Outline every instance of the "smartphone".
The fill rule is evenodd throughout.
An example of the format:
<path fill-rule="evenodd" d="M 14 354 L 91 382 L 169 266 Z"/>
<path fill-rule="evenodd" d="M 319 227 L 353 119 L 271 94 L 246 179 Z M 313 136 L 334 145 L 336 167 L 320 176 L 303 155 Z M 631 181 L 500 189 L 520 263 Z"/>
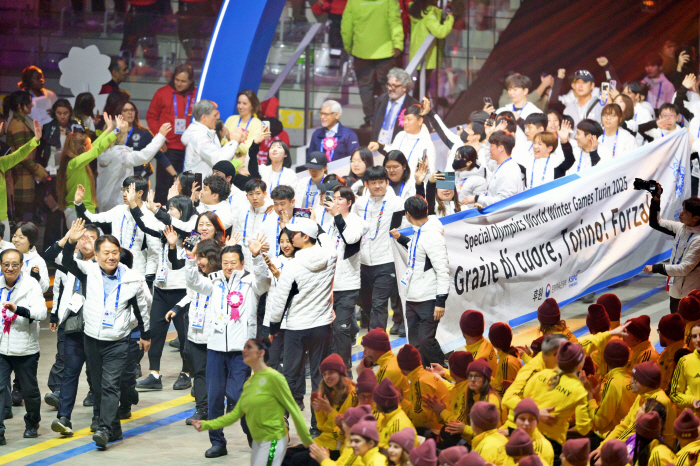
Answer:
<path fill-rule="evenodd" d="M 200 234 L 200 233 L 193 231 L 190 236 L 183 241 L 183 249 L 190 251 L 194 250 L 195 247 L 200 240 L 201 239 Z"/>
<path fill-rule="evenodd" d="M 491 98 L 489 97 L 484 97 L 483 100 L 484 104 L 488 106 L 493 106 L 493 103 Z"/>
<path fill-rule="evenodd" d="M 617 84 L 616 80 L 611 80 L 609 84 L 609 87 L 615 89 Z"/>
<path fill-rule="evenodd" d="M 444 180 L 437 180 L 436 187 L 438 189 L 445 189 L 452 190 L 456 187 L 455 176 L 455 172 L 444 172 L 445 177 Z"/>
<path fill-rule="evenodd" d="M 195 173 L 194 176 L 194 182 L 195 182 L 197 187 L 201 190 L 202 188 L 202 174 L 200 173 Z"/>
<path fill-rule="evenodd" d="M 497 114 L 494 112 L 492 112 L 487 120 L 486 119 L 485 125 L 488 126 L 494 126 L 497 118 Z"/>
<path fill-rule="evenodd" d="M 423 150 L 422 159 L 421 158 L 421 163 L 426 163 L 427 159 L 427 148 Z"/>
<path fill-rule="evenodd" d="M 299 208 L 294 208 L 293 211 L 293 215 L 294 217 L 303 218 L 310 218 L 311 216 L 311 209 Z"/>
<path fill-rule="evenodd" d="M 270 122 L 268 121 L 262 121 L 262 126 L 263 132 L 269 132 L 270 130 Z"/>
<path fill-rule="evenodd" d="M 326 191 L 325 194 L 324 201 L 333 203 L 335 199 L 334 196 L 334 192 L 332 191 Z"/>
<path fill-rule="evenodd" d="M 601 93 L 605 93 L 609 91 L 609 83 L 607 82 L 602 82 L 600 88 Z"/>

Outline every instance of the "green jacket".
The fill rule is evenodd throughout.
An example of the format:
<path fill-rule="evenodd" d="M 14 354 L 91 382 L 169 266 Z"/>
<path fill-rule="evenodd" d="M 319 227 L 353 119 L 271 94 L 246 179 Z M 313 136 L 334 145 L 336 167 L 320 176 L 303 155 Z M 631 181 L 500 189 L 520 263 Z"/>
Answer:
<path fill-rule="evenodd" d="M 438 39 L 444 39 L 452 30 L 454 19 L 453 15 L 448 15 L 443 24 L 440 24 L 442 14 L 442 10 L 430 4 L 424 12 L 421 19 L 417 19 L 411 15 L 411 26 L 410 45 L 409 62 L 411 60 L 430 33 Z M 436 69 L 438 66 L 438 49 L 436 40 L 426 54 L 425 59 L 426 69 Z"/>
<path fill-rule="evenodd" d="M 348 0 L 346 7 L 342 16 L 341 27 L 341 33 L 345 49 L 349 54 L 362 59 L 384 59 L 392 56 L 394 49 L 404 50 L 404 36 L 399 4 L 398 0 Z"/>
<path fill-rule="evenodd" d="M 39 141 L 32 137 L 31 139 L 14 152 L 0 158 L 0 221 L 8 220 L 7 205 L 7 191 L 5 174 L 10 169 L 24 160 L 35 148 L 39 146 Z"/>
<path fill-rule="evenodd" d="M 91 180 L 86 168 L 88 164 L 94 160 L 112 144 L 116 139 L 116 134 L 110 131 L 109 133 L 102 133 L 92 144 L 92 148 L 86 152 L 70 160 L 67 167 L 66 182 L 66 208 L 75 208 L 74 202 L 74 198 L 77 187 L 80 183 L 85 189 L 85 194 L 83 202 L 86 208 L 89 212 L 94 213 L 96 208 Z"/>

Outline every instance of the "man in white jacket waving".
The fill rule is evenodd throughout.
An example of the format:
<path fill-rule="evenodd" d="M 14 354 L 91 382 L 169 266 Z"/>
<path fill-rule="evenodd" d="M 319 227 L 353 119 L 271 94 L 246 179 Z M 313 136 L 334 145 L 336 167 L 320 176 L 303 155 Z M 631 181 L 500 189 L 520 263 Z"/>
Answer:
<path fill-rule="evenodd" d="M 319 365 L 330 352 L 333 303 L 332 294 L 337 254 L 335 248 L 335 241 L 323 233 L 319 239 L 318 225 L 312 220 L 298 217 L 294 223 L 287 223 L 286 227 L 292 234 L 292 244 L 298 249 L 293 260 L 283 268 L 276 287 L 270 293 L 267 303 L 271 323 L 281 322 L 281 328 L 285 329 L 284 348 L 284 375 L 297 402 L 301 407 L 305 390 L 304 361 L 304 353 L 308 351 L 313 391 L 317 391 L 321 380 Z"/>

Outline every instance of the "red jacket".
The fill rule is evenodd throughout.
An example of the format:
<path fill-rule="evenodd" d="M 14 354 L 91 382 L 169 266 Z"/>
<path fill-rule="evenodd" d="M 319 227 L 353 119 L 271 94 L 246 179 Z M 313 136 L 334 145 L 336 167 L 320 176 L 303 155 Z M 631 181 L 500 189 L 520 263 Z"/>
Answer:
<path fill-rule="evenodd" d="M 322 0 L 322 5 L 319 4 L 317 0 L 313 0 L 312 10 L 316 15 L 320 15 L 326 13 L 338 15 L 342 15 L 347 4 L 347 0 Z"/>
<path fill-rule="evenodd" d="M 173 87 L 166 85 L 157 90 L 151 102 L 146 116 L 147 124 L 152 133 L 156 135 L 163 123 L 170 123 L 173 127 L 166 137 L 168 149 L 175 149 L 184 150 L 185 146 L 180 141 L 181 136 L 174 133 L 175 118 L 174 109 L 173 96 L 176 95 L 177 103 L 178 118 L 185 118 L 187 128 L 190 125 L 197 92 L 196 88 L 184 96 L 177 93 Z M 190 102 L 187 116 L 185 117 L 185 111 L 188 98 L 190 96 Z"/>

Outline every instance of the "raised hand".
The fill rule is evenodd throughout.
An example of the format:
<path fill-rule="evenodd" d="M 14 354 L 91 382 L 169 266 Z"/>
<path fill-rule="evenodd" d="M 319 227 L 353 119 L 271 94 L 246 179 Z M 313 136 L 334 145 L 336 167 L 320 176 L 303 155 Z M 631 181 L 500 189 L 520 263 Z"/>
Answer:
<path fill-rule="evenodd" d="M 244 131 L 239 128 L 236 128 L 229 132 L 230 135 L 229 140 L 238 142 L 239 144 L 245 140 L 245 135 Z"/>
<path fill-rule="evenodd" d="M 691 73 L 686 76 L 683 81 L 682 84 L 686 89 L 691 90 L 694 86 L 696 82 L 696 77 L 695 75 Z"/>
<path fill-rule="evenodd" d="M 429 98 L 428 97 L 424 97 L 422 102 L 420 114 L 421 116 L 425 116 L 426 115 L 430 112 L 431 108 L 431 103 Z"/>
<path fill-rule="evenodd" d="M 42 136 L 42 127 L 40 123 L 36 120 L 33 120 L 34 135 L 34 139 L 38 141 L 40 141 Z M 0 124 L 0 135 L 2 132 L 2 127 Z"/>
<path fill-rule="evenodd" d="M 422 185 L 428 172 L 428 164 L 427 160 L 423 163 L 420 159 L 416 168 L 414 176 L 416 185 Z"/>
<path fill-rule="evenodd" d="M 570 122 L 566 120 L 562 120 L 560 127 L 560 128 L 557 132 L 561 142 L 564 143 L 568 142 L 569 140 L 571 130 L 571 126 Z"/>
<path fill-rule="evenodd" d="M 262 143 L 264 140 L 272 136 L 270 131 L 266 131 L 268 132 L 264 132 L 258 135 L 254 138 L 254 142 L 258 144 Z"/>
<path fill-rule="evenodd" d="M 105 121 L 105 125 L 104 132 L 108 132 L 112 131 L 115 127 L 114 122 L 111 116 L 109 116 L 105 111 L 103 114 L 103 120 Z"/>
<path fill-rule="evenodd" d="M 74 197 L 74 202 L 77 206 L 77 204 L 82 204 L 85 194 L 85 189 L 83 185 L 79 184 L 78 183 Z"/>
<path fill-rule="evenodd" d="M 445 175 L 444 173 L 435 171 L 436 172 L 431 173 L 431 175 L 429 179 L 429 183 L 435 184 L 438 180 L 443 180 L 445 179 Z"/>
<path fill-rule="evenodd" d="M 173 126 L 169 123 L 165 123 L 160 127 L 159 132 L 159 134 L 163 135 L 165 138 L 170 131 L 172 127 Z"/>
<path fill-rule="evenodd" d="M 74 221 L 69 232 L 69 242 L 72 244 L 76 244 L 85 233 L 86 231 L 84 227 L 85 223 L 84 219 L 79 219 Z"/>
<path fill-rule="evenodd" d="M 257 257 L 260 253 L 263 245 L 267 240 L 264 234 L 257 234 L 256 238 L 248 241 L 248 246 L 251 253 L 253 257 Z"/>
<path fill-rule="evenodd" d="M 156 203 L 154 202 L 154 198 L 155 194 L 153 190 L 149 190 L 149 192 L 147 196 L 147 208 L 152 212 L 155 214 L 161 207 L 161 203 Z"/>
<path fill-rule="evenodd" d="M 557 77 L 560 79 L 564 79 L 566 75 L 566 70 L 562 68 L 563 69 L 558 69 L 557 73 Z"/>
<path fill-rule="evenodd" d="M 446 371 L 444 367 L 441 365 L 437 363 L 431 363 L 431 368 L 427 369 L 431 372 L 441 377 L 443 377 L 446 375 Z"/>
<path fill-rule="evenodd" d="M 170 249 L 175 249 L 177 242 L 178 236 L 176 232 L 172 226 L 168 225 L 164 230 L 164 235 L 170 247 Z"/>
<path fill-rule="evenodd" d="M 167 200 L 169 200 L 174 197 L 180 194 L 179 190 L 177 186 L 178 185 L 173 184 L 169 189 L 167 197 Z"/>
<path fill-rule="evenodd" d="M 241 233 L 240 232 L 236 232 L 234 231 L 224 244 L 227 246 L 233 246 L 239 244 L 240 244 L 243 238 Z"/>
<path fill-rule="evenodd" d="M 116 126 L 119 130 L 120 132 L 124 132 L 128 130 L 128 124 L 123 118 L 121 115 L 117 115 L 115 119 L 116 119 Z"/>
<path fill-rule="evenodd" d="M 200 193 L 201 187 L 198 183 L 194 182 L 193 182 L 192 186 L 192 190 L 191 199 L 194 204 L 200 200 Z"/>
<path fill-rule="evenodd" d="M 682 69 L 685 64 L 689 62 L 690 58 L 690 56 L 686 51 L 683 51 L 679 54 L 678 59 L 677 71 L 682 73 Z"/>
<path fill-rule="evenodd" d="M 376 142 L 370 142 L 367 147 L 370 151 L 377 151 L 379 148 L 379 144 Z"/>
<path fill-rule="evenodd" d="M 495 107 L 494 106 L 489 104 L 485 104 L 482 110 L 490 114 L 496 111 Z"/>

